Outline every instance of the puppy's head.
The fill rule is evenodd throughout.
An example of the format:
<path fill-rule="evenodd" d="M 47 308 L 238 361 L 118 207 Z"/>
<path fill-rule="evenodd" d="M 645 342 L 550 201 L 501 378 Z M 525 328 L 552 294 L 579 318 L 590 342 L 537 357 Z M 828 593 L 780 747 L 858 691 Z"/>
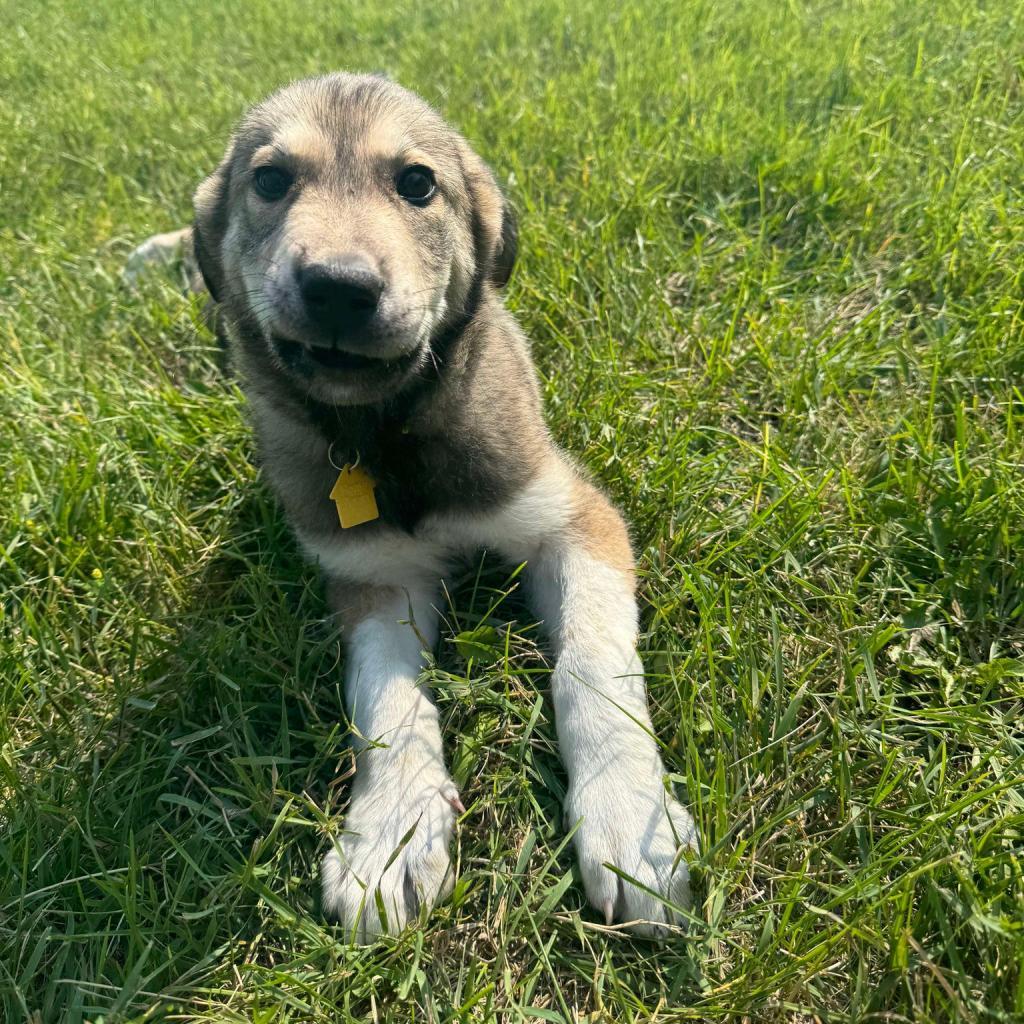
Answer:
<path fill-rule="evenodd" d="M 228 326 L 263 373 L 283 375 L 317 400 L 337 404 L 371 404 L 395 395 L 430 359 L 432 342 L 470 315 L 486 289 L 506 283 L 514 260 L 515 234 L 510 212 L 489 170 L 464 140 L 423 100 L 382 77 L 335 74 L 291 84 L 251 110 L 238 128 L 223 162 L 195 193 L 195 250 L 207 287 L 224 312 Z"/>

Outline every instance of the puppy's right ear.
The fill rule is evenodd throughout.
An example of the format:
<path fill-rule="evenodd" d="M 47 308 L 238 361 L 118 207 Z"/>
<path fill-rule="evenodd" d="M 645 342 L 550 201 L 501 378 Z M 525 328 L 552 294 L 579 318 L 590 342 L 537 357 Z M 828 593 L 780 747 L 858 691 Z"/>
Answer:
<path fill-rule="evenodd" d="M 195 193 L 193 202 L 195 214 L 193 233 L 195 258 L 207 289 L 215 302 L 221 302 L 224 282 L 222 255 L 222 244 L 227 229 L 229 177 L 231 157 L 230 152 L 215 171 L 201 183 Z"/>

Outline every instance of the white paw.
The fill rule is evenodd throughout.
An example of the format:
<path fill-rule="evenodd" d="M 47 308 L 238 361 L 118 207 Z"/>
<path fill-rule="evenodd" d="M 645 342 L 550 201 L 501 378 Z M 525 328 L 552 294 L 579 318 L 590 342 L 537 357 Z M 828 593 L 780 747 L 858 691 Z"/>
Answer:
<path fill-rule="evenodd" d="M 419 917 L 420 907 L 431 907 L 450 893 L 453 881 L 448 851 L 457 809 L 462 809 L 454 783 L 445 774 L 427 769 L 408 781 L 399 776 L 372 784 L 364 792 L 356 792 L 345 822 L 345 830 L 322 862 L 323 905 L 325 913 L 339 921 L 353 940 L 365 944 L 384 932 L 394 934 Z"/>
<path fill-rule="evenodd" d="M 657 936 L 667 933 L 666 925 L 684 925 L 683 917 L 649 892 L 657 893 L 674 906 L 688 908 L 690 904 L 689 873 L 682 849 L 699 847 L 692 816 L 665 789 L 660 777 L 634 779 L 610 767 L 590 777 L 586 784 L 571 789 L 566 802 L 566 819 L 570 826 L 580 821 L 574 840 L 587 897 L 595 908 L 604 914 L 606 921 L 629 922 L 636 933 Z M 603 865 L 610 864 L 645 887 L 639 888 Z"/>

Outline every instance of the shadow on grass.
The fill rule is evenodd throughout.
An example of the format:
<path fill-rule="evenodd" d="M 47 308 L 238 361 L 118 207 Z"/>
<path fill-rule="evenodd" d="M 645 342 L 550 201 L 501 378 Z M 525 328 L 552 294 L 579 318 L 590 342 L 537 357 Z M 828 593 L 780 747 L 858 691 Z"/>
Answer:
<path fill-rule="evenodd" d="M 245 495 L 214 556 L 184 596 L 174 621 L 151 626 L 165 636 L 151 659 L 86 712 L 87 720 L 67 721 L 66 743 L 50 737 L 60 765 L 30 781 L 7 805 L 2 854 L 6 868 L 0 1001 L 11 1019 L 38 1012 L 42 1020 L 119 1019 L 123 1014 L 246 1001 L 246 990 L 278 964 L 309 961 L 294 977 L 316 976 L 319 1003 L 343 998 L 350 1006 L 386 996 L 400 983 L 363 951 L 352 950 L 320 914 L 317 877 L 329 824 L 344 806 L 351 763 L 346 753 L 340 642 L 330 626 L 316 569 L 303 563 L 271 496 L 259 485 Z M 485 940 L 484 918 L 493 917 L 496 876 L 507 893 L 569 870 L 568 850 L 554 863 L 540 864 L 560 839 L 559 803 L 565 787 L 539 693 L 547 670 L 516 624 L 531 621 L 505 571 L 483 563 L 469 567 L 453 587 L 437 661 L 428 676 L 439 700 L 449 762 L 471 813 L 461 829 L 459 907 L 440 911 L 425 940 L 439 955 Z M 543 838 L 529 868 L 537 877 L 514 877 L 518 850 L 535 829 Z M 566 907 L 583 905 L 580 892 L 563 900 Z M 407 965 L 387 959 L 397 976 Z"/>

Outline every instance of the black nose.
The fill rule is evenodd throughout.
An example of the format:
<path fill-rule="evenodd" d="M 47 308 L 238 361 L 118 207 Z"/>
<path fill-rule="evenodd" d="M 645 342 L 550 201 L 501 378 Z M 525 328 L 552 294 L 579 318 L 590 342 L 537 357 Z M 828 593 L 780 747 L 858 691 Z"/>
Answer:
<path fill-rule="evenodd" d="M 385 283 L 384 279 L 366 262 L 359 258 L 304 265 L 298 270 L 298 284 L 308 317 L 320 328 L 331 333 L 351 333 L 365 327 L 377 308 Z"/>

